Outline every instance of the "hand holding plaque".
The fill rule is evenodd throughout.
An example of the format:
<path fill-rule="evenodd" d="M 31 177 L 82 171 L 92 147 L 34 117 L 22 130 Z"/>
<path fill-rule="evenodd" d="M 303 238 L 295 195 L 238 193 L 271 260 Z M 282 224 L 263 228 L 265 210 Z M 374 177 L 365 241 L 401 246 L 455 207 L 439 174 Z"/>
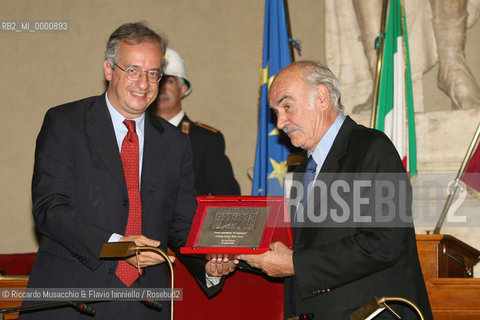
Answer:
<path fill-rule="evenodd" d="M 258 254 L 268 251 L 271 243 L 275 241 L 280 241 L 290 248 L 292 243 L 292 236 L 285 205 L 284 197 L 240 196 L 199 196 L 197 199 L 198 207 L 186 245 L 181 249 L 181 253 L 185 254 L 205 256 L 207 259 L 224 257 L 233 261 L 238 254 Z"/>
<path fill-rule="evenodd" d="M 293 250 L 287 247 L 281 242 L 273 242 L 270 246 L 270 250 L 262 254 L 247 254 L 239 255 L 237 259 L 243 260 L 251 266 L 260 270 L 269 276 L 274 277 L 287 277 L 295 274 L 293 263 Z"/>
<path fill-rule="evenodd" d="M 221 255 L 218 257 L 213 257 L 211 255 L 207 255 L 207 260 L 209 260 L 205 267 L 206 273 L 210 276 L 218 277 L 230 274 L 232 272 L 235 270 L 236 266 L 239 262 L 239 260 L 230 260 L 227 256 Z"/>

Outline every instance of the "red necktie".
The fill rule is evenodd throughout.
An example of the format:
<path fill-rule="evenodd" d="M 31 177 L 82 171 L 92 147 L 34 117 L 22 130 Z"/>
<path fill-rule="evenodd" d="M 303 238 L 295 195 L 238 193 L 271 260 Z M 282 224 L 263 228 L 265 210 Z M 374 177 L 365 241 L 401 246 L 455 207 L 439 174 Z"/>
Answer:
<path fill-rule="evenodd" d="M 129 203 L 129 214 L 126 229 L 125 236 L 136 235 L 142 235 L 141 204 L 139 182 L 139 143 L 135 128 L 135 120 L 124 120 L 123 122 L 128 129 L 128 132 L 122 143 L 121 154 L 121 158 L 128 191 Z M 120 260 L 116 272 L 116 274 L 121 281 L 128 287 L 140 276 L 137 268 L 129 264 L 124 260 Z"/>

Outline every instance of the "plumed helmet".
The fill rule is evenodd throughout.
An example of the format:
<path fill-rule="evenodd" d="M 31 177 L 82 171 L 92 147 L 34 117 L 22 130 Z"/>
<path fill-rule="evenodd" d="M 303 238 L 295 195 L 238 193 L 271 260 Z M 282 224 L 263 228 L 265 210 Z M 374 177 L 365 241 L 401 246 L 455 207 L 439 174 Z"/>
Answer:
<path fill-rule="evenodd" d="M 165 67 L 164 75 L 169 76 L 174 76 L 183 78 L 188 88 L 185 94 L 185 96 L 189 95 L 192 89 L 190 81 L 187 77 L 186 70 L 183 58 L 179 54 L 178 52 L 170 48 L 167 48 L 165 57 L 167 62 L 166 69 Z"/>

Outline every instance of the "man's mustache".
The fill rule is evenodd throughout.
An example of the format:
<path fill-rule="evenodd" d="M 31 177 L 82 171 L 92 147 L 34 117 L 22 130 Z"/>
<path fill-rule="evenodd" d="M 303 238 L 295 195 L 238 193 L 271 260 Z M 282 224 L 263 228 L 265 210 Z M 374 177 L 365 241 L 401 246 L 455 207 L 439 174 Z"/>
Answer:
<path fill-rule="evenodd" d="M 165 94 L 159 94 L 157 98 L 157 99 L 161 100 L 159 99 L 165 100 L 169 100 L 169 96 Z"/>
<path fill-rule="evenodd" d="M 282 129 L 285 134 L 288 134 L 293 131 L 298 130 L 302 132 L 303 132 L 302 128 L 298 126 L 284 126 Z"/>

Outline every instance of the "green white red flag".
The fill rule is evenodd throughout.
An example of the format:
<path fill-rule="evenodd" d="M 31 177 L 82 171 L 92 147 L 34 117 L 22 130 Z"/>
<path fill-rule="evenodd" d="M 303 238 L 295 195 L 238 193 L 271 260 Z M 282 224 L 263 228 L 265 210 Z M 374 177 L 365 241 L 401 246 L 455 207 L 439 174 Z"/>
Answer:
<path fill-rule="evenodd" d="M 401 0 L 390 0 L 390 6 L 385 37 L 379 88 L 378 109 L 376 128 L 384 132 L 393 142 L 411 178 L 417 175 L 417 163 L 415 129 L 412 86 L 408 43 L 407 28 L 403 4 Z"/>

